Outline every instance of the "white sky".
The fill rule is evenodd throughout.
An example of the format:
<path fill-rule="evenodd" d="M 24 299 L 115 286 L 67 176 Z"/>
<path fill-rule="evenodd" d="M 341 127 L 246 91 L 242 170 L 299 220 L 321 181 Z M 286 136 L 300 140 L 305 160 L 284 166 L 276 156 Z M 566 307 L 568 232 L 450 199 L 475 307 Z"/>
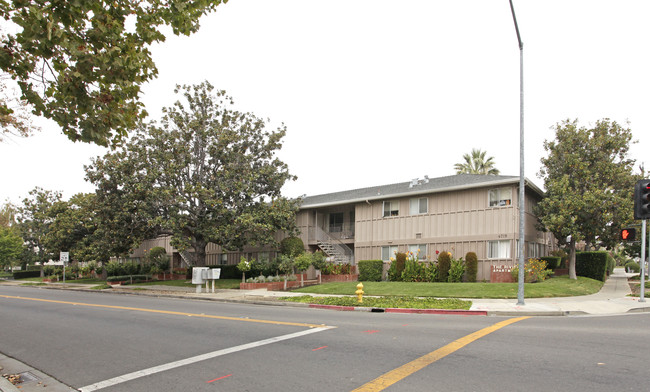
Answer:
<path fill-rule="evenodd" d="M 454 174 L 453 165 L 474 148 L 485 149 L 503 175 L 519 175 L 519 51 L 508 0 L 340 0 L 320 1 L 298 0 L 232 0 L 202 20 L 200 32 L 187 38 L 172 37 L 152 49 L 160 77 L 144 87 L 143 100 L 153 118 L 174 101 L 174 84 L 193 84 L 206 80 L 234 97 L 237 108 L 270 119 L 275 127 L 283 122 L 289 127 L 280 156 L 299 179 L 284 186 L 285 196 L 311 195 L 405 181 L 422 176 L 436 177 Z M 628 122 L 638 143 L 632 146 L 631 157 L 650 165 L 646 151 L 650 150 L 649 74 L 650 2 L 643 0 L 571 0 L 513 1 L 524 45 L 525 133 L 525 175 L 541 187 L 543 181 L 537 177 L 544 140 L 555 137 L 550 127 L 562 120 L 579 118 L 580 124 L 586 126 L 606 117 L 621 123 Z M 33 138 L 11 140 L 0 145 L 1 188 L 0 201 L 20 202 L 34 186 L 63 191 L 66 198 L 78 192 L 92 192 L 92 185 L 84 182 L 83 165 L 104 151 L 96 146 L 69 142 L 54 124 L 41 120 L 43 130 Z"/>

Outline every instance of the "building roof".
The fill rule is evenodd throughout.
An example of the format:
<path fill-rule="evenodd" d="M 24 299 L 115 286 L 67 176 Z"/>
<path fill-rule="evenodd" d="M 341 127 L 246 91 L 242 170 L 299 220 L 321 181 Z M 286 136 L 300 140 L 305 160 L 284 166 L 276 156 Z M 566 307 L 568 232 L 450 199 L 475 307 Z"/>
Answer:
<path fill-rule="evenodd" d="M 517 184 L 519 180 L 518 176 L 460 174 L 444 177 L 430 178 L 426 176 L 422 179 L 417 179 L 407 182 L 369 187 L 325 194 L 304 197 L 300 208 L 312 208 L 354 203 L 396 197 L 410 196 L 474 188 L 479 187 L 496 186 L 510 184 Z M 542 191 L 530 181 L 526 179 L 526 185 L 542 196 Z"/>

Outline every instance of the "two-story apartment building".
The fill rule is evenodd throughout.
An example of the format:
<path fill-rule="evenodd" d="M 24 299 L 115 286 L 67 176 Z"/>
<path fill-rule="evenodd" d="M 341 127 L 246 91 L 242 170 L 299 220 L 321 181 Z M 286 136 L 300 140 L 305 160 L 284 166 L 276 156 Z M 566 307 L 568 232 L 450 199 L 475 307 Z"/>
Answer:
<path fill-rule="evenodd" d="M 474 251 L 479 259 L 478 280 L 489 279 L 491 265 L 515 265 L 518 257 L 519 217 L 518 199 L 519 177 L 508 176 L 454 175 L 446 177 L 418 179 L 408 182 L 378 186 L 307 197 L 303 201 L 297 220 L 303 241 L 312 251 L 319 248 L 343 260 L 354 260 L 381 259 L 387 261 L 397 252 L 418 251 L 421 259 L 436 260 L 438 252 L 449 251 L 456 257 L 464 257 L 467 252 Z M 535 257 L 547 255 L 554 242 L 551 234 L 536 230 L 535 224 L 537 220 L 533 213 L 533 206 L 541 199 L 543 192 L 528 180 L 525 191 L 526 199 L 525 242 L 526 257 Z"/>
<path fill-rule="evenodd" d="M 296 218 L 306 250 L 314 251 L 320 249 L 336 261 L 355 263 L 361 260 L 380 259 L 387 261 L 397 252 L 418 251 L 421 259 L 436 260 L 438 252 L 449 251 L 456 257 L 464 257 L 470 250 L 477 254 L 479 261 L 478 280 L 490 280 L 490 265 L 515 265 L 518 257 L 519 219 L 518 196 L 519 176 L 452 175 L 447 177 L 418 179 L 406 182 L 305 197 Z M 544 256 L 554 247 L 555 242 L 551 234 L 536 230 L 533 206 L 541 199 L 543 192 L 530 181 L 526 181 L 525 220 L 525 245 L 526 257 Z M 277 252 L 270 248 L 252 248 L 239 252 L 222 252 L 218 246 L 210 245 L 207 250 L 207 265 L 236 264 L 242 255 L 262 261 L 274 258 Z M 134 256 L 156 243 L 148 241 Z"/>

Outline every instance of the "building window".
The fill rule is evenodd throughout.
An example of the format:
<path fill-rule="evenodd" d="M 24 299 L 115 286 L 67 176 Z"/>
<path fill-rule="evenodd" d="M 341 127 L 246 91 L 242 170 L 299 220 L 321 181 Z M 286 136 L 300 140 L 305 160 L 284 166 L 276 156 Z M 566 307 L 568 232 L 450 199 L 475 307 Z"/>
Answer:
<path fill-rule="evenodd" d="M 383 246 L 382 249 L 382 260 L 385 261 L 390 261 L 390 257 L 394 257 L 398 250 L 398 246 Z"/>
<path fill-rule="evenodd" d="M 428 211 L 428 199 L 426 198 L 415 198 L 410 200 L 410 215 L 426 214 Z"/>
<path fill-rule="evenodd" d="M 488 259 L 506 259 L 510 258 L 510 240 L 498 240 L 496 241 L 488 241 Z"/>
<path fill-rule="evenodd" d="M 219 260 L 218 261 L 220 265 L 226 265 L 228 261 L 228 255 L 225 253 L 223 253 L 218 256 Z"/>
<path fill-rule="evenodd" d="M 414 245 L 409 245 L 408 247 L 408 251 L 412 253 L 414 254 L 412 255 L 418 255 L 418 259 L 421 260 L 426 260 L 427 256 L 427 244 L 416 244 Z"/>
<path fill-rule="evenodd" d="M 489 206 L 493 207 L 497 207 L 508 206 L 512 204 L 512 188 L 499 188 L 497 189 L 493 189 L 489 190 Z"/>
<path fill-rule="evenodd" d="M 397 201 L 384 201 L 383 204 L 383 217 L 399 216 L 399 202 Z"/>

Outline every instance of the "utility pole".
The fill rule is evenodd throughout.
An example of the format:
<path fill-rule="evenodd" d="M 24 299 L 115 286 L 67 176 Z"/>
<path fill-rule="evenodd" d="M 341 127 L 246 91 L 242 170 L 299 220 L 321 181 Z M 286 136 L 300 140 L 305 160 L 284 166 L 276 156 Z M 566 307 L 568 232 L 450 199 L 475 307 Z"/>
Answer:
<path fill-rule="evenodd" d="M 525 184 L 524 161 L 524 115 L 523 62 L 523 46 L 513 5 L 512 0 L 509 0 L 510 5 L 518 41 L 520 53 L 520 170 L 519 193 L 519 245 L 518 254 L 519 258 L 518 263 L 518 300 L 517 305 L 525 305 L 524 296 L 524 276 L 525 231 Z"/>

